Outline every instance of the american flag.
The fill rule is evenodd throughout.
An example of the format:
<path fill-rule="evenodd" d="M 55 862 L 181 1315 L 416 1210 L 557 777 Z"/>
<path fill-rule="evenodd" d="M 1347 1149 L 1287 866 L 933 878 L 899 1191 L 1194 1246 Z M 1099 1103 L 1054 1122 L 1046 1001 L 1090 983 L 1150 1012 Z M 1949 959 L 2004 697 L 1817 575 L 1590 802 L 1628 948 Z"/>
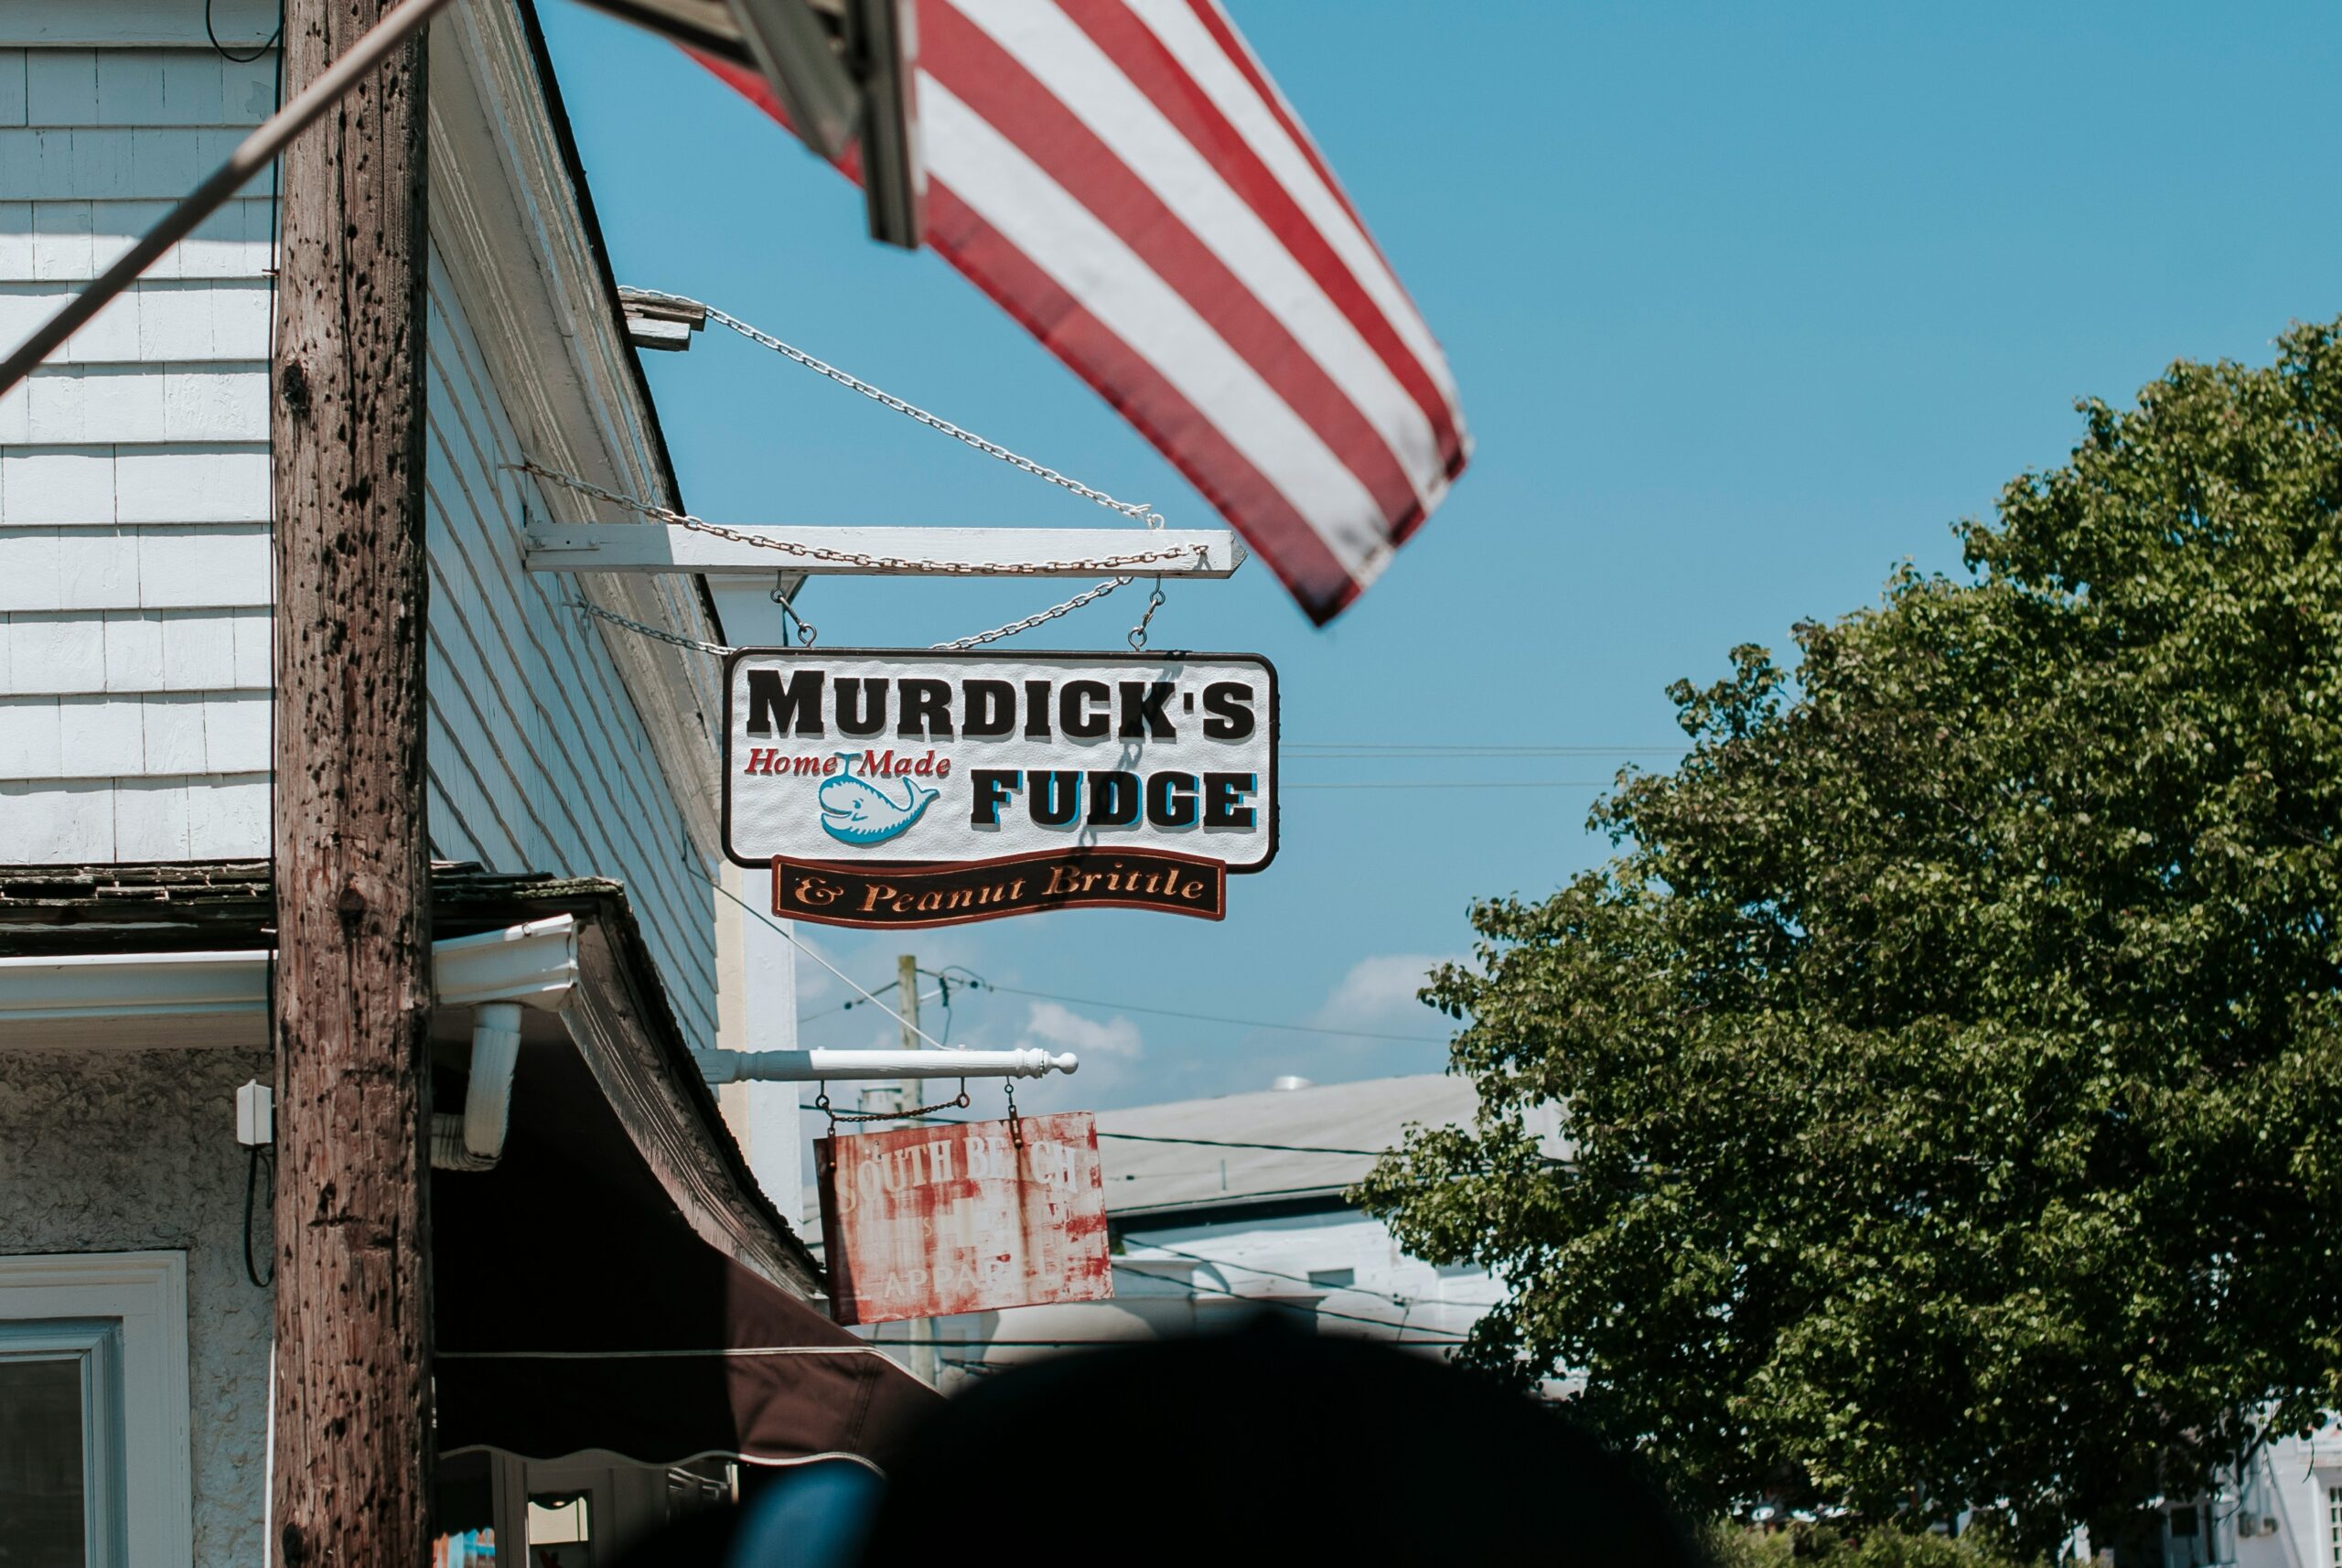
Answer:
<path fill-rule="evenodd" d="M 925 240 L 1060 358 L 1164 453 L 1274 570 L 1315 622 L 1329 621 L 1374 580 L 1445 494 L 1470 453 L 1455 385 L 1441 350 L 1298 117 L 1215 0 L 918 0 L 916 108 L 927 178 Z M 708 65 L 777 117 L 786 119 L 759 74 L 711 57 Z"/>

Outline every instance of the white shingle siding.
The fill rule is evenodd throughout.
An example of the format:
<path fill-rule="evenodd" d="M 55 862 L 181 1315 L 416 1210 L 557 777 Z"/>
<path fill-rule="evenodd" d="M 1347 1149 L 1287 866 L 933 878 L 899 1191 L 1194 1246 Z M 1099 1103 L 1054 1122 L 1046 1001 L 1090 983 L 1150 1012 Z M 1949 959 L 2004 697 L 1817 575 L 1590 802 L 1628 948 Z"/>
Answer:
<path fill-rule="evenodd" d="M 0 861 L 22 863 L 255 854 L 265 852 L 269 753 L 267 375 L 269 206 L 264 180 L 207 223 L 0 405 Z M 15 341 L 110 263 L 270 111 L 275 90 L 274 57 L 234 62 L 208 48 L 0 48 L 0 341 Z M 80 15 L 53 7 L 0 13 L 10 25 L 153 24 L 134 7 L 91 6 Z"/>
<path fill-rule="evenodd" d="M 254 856 L 267 852 L 272 741 L 268 408 L 270 209 L 264 178 L 184 243 L 0 406 L 0 864 Z M 601 630 L 565 606 L 563 583 L 520 570 L 524 503 L 544 516 L 544 500 L 510 470 L 550 407 L 510 379 L 562 371 L 579 314 L 603 308 L 560 268 L 539 274 L 562 328 L 516 337 L 510 319 L 490 314 L 494 355 L 478 338 L 456 271 L 450 271 L 435 214 L 429 283 L 427 484 L 429 816 L 435 854 L 491 866 L 621 878 L 687 1034 L 712 1046 L 715 1029 L 712 896 L 650 733 Z M 117 255 L 270 109 L 274 60 L 238 65 L 200 48 L 0 48 L 0 343 L 17 339 Z M 27 15 L 87 39 L 106 28 L 201 27 L 201 1 L 117 0 L 86 10 L 0 3 L 0 31 Z M 557 415 L 569 441 L 621 447 L 647 439 L 607 394 L 584 414 Z"/>

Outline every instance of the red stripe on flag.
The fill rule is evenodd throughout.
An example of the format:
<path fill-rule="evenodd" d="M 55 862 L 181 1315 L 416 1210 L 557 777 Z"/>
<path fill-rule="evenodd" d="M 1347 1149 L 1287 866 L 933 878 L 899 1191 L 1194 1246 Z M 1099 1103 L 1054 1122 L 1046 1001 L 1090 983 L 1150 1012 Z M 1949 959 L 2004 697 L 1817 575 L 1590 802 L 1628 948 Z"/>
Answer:
<path fill-rule="evenodd" d="M 1240 279 L 1147 184 L 1015 58 L 950 5 L 932 7 L 924 38 L 936 79 L 1013 143 L 1143 259 L 1316 434 L 1370 492 L 1390 525 L 1422 513 L 1419 495 L 1397 455 L 1342 388 L 1252 288 Z"/>
<path fill-rule="evenodd" d="M 1416 403 L 1432 426 L 1447 477 L 1462 472 L 1467 456 L 1453 407 L 1432 375 L 1292 193 L 1170 51 L 1120 0 L 1059 0 L 1060 8 L 1121 69 L 1260 218 L 1365 339 Z M 1421 515 L 1392 532 L 1397 538 L 1421 521 Z M 1272 111 L 1278 108 L 1273 96 L 1263 95 Z M 1306 153 L 1306 139 L 1295 138 Z"/>
<path fill-rule="evenodd" d="M 1361 589 L 1320 536 L 1283 495 L 1166 379 L 944 185 L 929 178 L 927 236 L 936 250 L 1120 413 L 1241 532 L 1316 625 L 1326 624 L 1355 600 Z M 789 123 L 759 73 L 716 58 L 694 54 L 704 66 L 785 126 Z M 854 149 L 849 148 L 845 172 L 854 175 Z"/>
<path fill-rule="evenodd" d="M 1291 112 L 1280 90 L 1270 80 L 1244 39 L 1237 32 L 1216 0 L 1185 0 L 1191 11 L 1283 129 L 1360 234 L 1397 283 L 1395 269 L 1390 268 L 1372 235 L 1312 138 Z"/>
<path fill-rule="evenodd" d="M 1361 589 L 1316 532 L 1284 496 L 1166 379 L 946 186 L 929 181 L 928 237 L 939 252 L 1136 427 L 1214 507 L 1234 523 L 1316 624 L 1323 625 L 1350 603 Z"/>

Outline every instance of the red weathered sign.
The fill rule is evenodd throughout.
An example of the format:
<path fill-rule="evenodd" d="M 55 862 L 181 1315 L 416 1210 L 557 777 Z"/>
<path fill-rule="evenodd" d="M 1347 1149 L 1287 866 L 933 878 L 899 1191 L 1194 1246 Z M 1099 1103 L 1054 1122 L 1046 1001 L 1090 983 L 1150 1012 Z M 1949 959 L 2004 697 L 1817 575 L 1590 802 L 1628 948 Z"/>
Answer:
<path fill-rule="evenodd" d="M 1105 1299 L 1112 1296 L 1102 1183 L 1093 1116 L 1084 1112 L 965 1124 L 911 1128 L 816 1140 L 815 1150 L 833 1317 L 842 1324 L 867 1324 L 1048 1303 Z"/>

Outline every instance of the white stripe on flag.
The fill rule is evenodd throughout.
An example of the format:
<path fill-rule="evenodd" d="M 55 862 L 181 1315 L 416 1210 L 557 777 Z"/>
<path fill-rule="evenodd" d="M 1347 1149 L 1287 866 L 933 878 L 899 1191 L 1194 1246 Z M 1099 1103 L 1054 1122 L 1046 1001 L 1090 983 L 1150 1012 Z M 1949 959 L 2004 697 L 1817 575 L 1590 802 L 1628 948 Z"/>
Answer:
<path fill-rule="evenodd" d="M 1256 92 L 1182 0 L 1124 0 L 1260 156 L 1339 254 L 1441 391 L 1454 413 L 1458 399 L 1452 376 L 1434 340 L 1375 250 Z"/>
<path fill-rule="evenodd" d="M 919 83 L 931 177 L 946 186 L 1150 364 L 1282 494 L 1320 536 L 1339 563 L 1362 583 L 1376 575 L 1391 555 L 1374 499 L 1310 426 L 1134 252 L 1012 143 L 925 71 Z"/>
<path fill-rule="evenodd" d="M 1017 59 L 1123 161 L 1282 323 L 1388 445 L 1421 500 L 1444 473 L 1444 459 L 1428 420 L 1383 360 L 1269 228 L 1142 91 L 1056 5 L 1032 0 L 948 0 Z"/>

